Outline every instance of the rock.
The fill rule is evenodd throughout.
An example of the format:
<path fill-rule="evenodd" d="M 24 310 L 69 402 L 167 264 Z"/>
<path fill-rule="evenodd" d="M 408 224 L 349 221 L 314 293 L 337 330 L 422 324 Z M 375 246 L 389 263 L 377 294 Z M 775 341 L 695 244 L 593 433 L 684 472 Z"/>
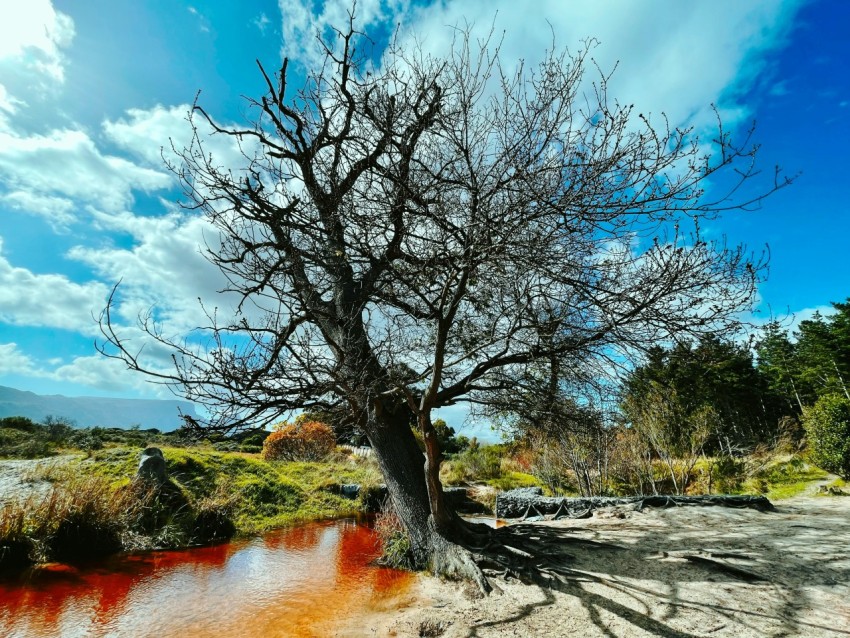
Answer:
<path fill-rule="evenodd" d="M 137 477 L 144 481 L 152 483 L 158 487 L 164 485 L 168 480 L 166 464 L 162 451 L 158 448 L 154 447 L 148 447 L 143 451 L 141 455 L 137 473 Z"/>
<path fill-rule="evenodd" d="M 531 506 L 538 507 L 548 507 L 547 501 L 558 501 L 562 499 L 554 499 L 542 496 L 542 489 L 538 487 L 519 488 L 499 493 L 496 498 L 496 518 L 518 518 L 524 516 L 528 513 Z M 554 512 L 557 507 L 557 502 L 551 512 L 541 509 L 536 515 Z M 535 514 L 532 510 L 531 515 Z"/>
<path fill-rule="evenodd" d="M 359 495 L 360 491 L 360 485 L 356 484 L 343 484 L 339 486 L 339 493 L 344 497 L 352 500 L 356 499 Z"/>

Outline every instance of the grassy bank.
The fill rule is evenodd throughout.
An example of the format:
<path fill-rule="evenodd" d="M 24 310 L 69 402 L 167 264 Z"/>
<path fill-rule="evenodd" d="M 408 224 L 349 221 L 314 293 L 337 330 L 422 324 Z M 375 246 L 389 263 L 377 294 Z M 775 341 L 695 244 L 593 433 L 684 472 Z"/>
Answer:
<path fill-rule="evenodd" d="M 0 508 L 0 567 L 18 568 L 33 562 L 82 560 L 118 551 L 184 547 L 223 540 L 235 535 L 249 535 L 306 521 L 353 515 L 363 510 L 367 488 L 356 501 L 340 495 L 339 484 L 356 483 L 368 488 L 380 482 L 378 471 L 372 462 L 339 454 L 320 462 L 265 462 L 255 454 L 220 452 L 210 448 L 163 448 L 170 481 L 158 491 L 133 481 L 142 448 L 121 446 L 93 451 L 89 456 L 45 466 L 33 471 L 27 480 L 52 482 L 52 488 L 47 497 L 7 503 Z"/>

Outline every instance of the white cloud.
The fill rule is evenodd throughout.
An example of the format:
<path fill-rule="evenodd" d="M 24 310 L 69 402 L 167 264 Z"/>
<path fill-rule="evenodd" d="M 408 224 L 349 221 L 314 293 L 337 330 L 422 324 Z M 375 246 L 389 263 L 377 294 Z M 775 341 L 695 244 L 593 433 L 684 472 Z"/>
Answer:
<path fill-rule="evenodd" d="M 219 234 L 203 218 L 196 216 L 185 216 L 175 212 L 161 217 L 141 217 L 126 213 L 118 215 L 108 215 L 94 211 L 94 219 L 106 230 L 123 232 L 132 236 L 134 244 L 131 248 L 111 247 L 76 247 L 69 251 L 69 257 L 89 265 L 104 279 L 111 282 L 122 281 L 117 317 L 126 324 L 133 324 L 140 313 L 155 304 L 169 334 L 181 334 L 204 322 L 198 300 L 203 299 L 210 309 L 227 303 L 227 298 L 217 293 L 226 283 L 218 269 L 208 262 L 202 253 L 206 241 L 215 246 Z"/>
<path fill-rule="evenodd" d="M 62 50 L 70 46 L 75 34 L 74 22 L 69 16 L 55 10 L 50 0 L 28 0 L 24 2 L 17 0 L 0 0 L 0 14 L 3 18 L 0 22 L 0 62 L 5 66 L 14 64 L 27 73 L 34 72 L 48 80 L 62 82 L 64 78 L 64 55 Z"/>
<path fill-rule="evenodd" d="M 775 321 L 779 322 L 782 330 L 788 334 L 792 341 L 794 341 L 794 332 L 798 330 L 801 322 L 811 320 L 817 313 L 823 318 L 835 314 L 836 310 L 832 305 L 820 305 L 812 307 L 808 307 L 792 311 L 775 312 L 769 308 L 767 312 L 749 313 L 741 317 L 744 324 L 749 326 L 742 336 L 742 340 L 753 342 L 761 336 L 761 329 L 768 324 Z"/>
<path fill-rule="evenodd" d="M 51 224 L 55 231 L 61 232 L 77 219 L 73 212 L 76 208 L 74 202 L 66 198 L 40 194 L 30 191 L 19 190 L 0 195 L 0 202 L 4 203 L 14 209 L 20 210 L 43 217 Z"/>
<path fill-rule="evenodd" d="M 31 358 L 19 349 L 16 343 L 0 343 L 0 376 L 9 375 L 34 376 L 44 376 Z"/>
<path fill-rule="evenodd" d="M 262 34 L 266 33 L 268 26 L 271 22 L 265 13 L 261 13 L 252 23 L 259 29 Z"/>
<path fill-rule="evenodd" d="M 32 197 L 61 196 L 93 203 L 106 210 L 119 210 L 130 206 L 133 201 L 132 190 L 152 191 L 172 185 L 171 177 L 165 173 L 138 166 L 123 158 L 103 154 L 88 135 L 78 130 L 62 129 L 45 134 L 23 137 L 7 133 L 0 133 L 0 181 L 15 190 L 27 190 Z"/>
<path fill-rule="evenodd" d="M 99 313 L 103 307 L 108 293 L 108 287 L 99 282 L 76 283 L 59 274 L 36 274 L 26 269 L 12 266 L 2 255 L 2 239 L 0 239 L 0 321 L 12 325 L 57 328 L 73 331 L 88 335 L 95 335 L 96 329 L 91 313 Z"/>
<path fill-rule="evenodd" d="M 76 384 L 97 390 L 124 393 L 135 392 L 148 397 L 174 399 L 173 394 L 166 388 L 147 383 L 142 375 L 128 369 L 122 362 L 99 355 L 75 357 L 69 363 L 65 363 L 59 358 L 53 358 L 47 361 L 37 361 L 22 351 L 15 342 L 0 344 L 0 377 L 4 376 L 29 377 Z"/>
<path fill-rule="evenodd" d="M 122 362 L 98 354 L 90 356 L 77 357 L 67 364 L 57 366 L 44 372 L 44 375 L 53 380 L 73 383 L 103 391 L 124 392 L 133 390 L 140 391 L 147 396 L 163 398 L 173 398 L 172 393 L 165 388 L 160 388 L 147 382 L 145 376 L 131 370 Z"/>
<path fill-rule="evenodd" d="M 316 69 L 321 62 L 322 56 L 317 46 L 316 36 L 320 35 L 328 39 L 332 38 L 332 27 L 345 31 L 352 3 L 347 0 L 311 0 L 307 2 L 300 0 L 278 0 L 282 21 L 282 38 L 281 55 L 288 58 L 310 70 Z M 368 32 L 370 27 L 383 23 L 392 27 L 409 8 L 409 0 L 360 0 L 356 6 L 356 26 L 359 30 Z"/>
<path fill-rule="evenodd" d="M 25 106 L 25 103 L 17 99 L 9 94 L 4 85 L 0 84 L 0 110 L 4 111 L 9 114 L 15 114 L 20 106 Z"/>
<path fill-rule="evenodd" d="M 24 102 L 16 98 L 9 93 L 4 85 L 0 82 L 0 133 L 11 131 L 12 129 L 10 118 L 18 111 L 21 106 L 25 106 Z"/>
<path fill-rule="evenodd" d="M 836 309 L 831 305 L 821 305 L 815 307 L 803 308 L 792 313 L 786 322 L 783 322 L 787 330 L 791 335 L 799 329 L 799 325 L 804 321 L 811 320 L 818 314 L 823 318 L 836 314 Z"/>
<path fill-rule="evenodd" d="M 108 120 L 103 122 L 103 129 L 107 138 L 124 150 L 152 165 L 163 166 L 163 153 L 170 157 L 171 139 L 179 149 L 191 140 L 191 128 L 187 120 L 191 106 L 187 104 L 170 107 L 158 105 L 150 109 L 127 109 L 125 118 L 112 121 Z"/>
<path fill-rule="evenodd" d="M 169 107 L 158 105 L 149 109 L 127 109 L 125 118 L 112 121 L 104 121 L 103 128 L 106 137 L 121 148 L 154 167 L 163 167 L 164 160 L 179 165 L 179 158 L 172 149 L 172 145 L 178 152 L 192 143 L 192 128 L 188 120 L 192 107 L 188 103 Z M 235 138 L 224 134 L 213 134 L 212 128 L 199 113 L 194 119 L 205 153 L 212 155 L 217 165 L 238 169 L 246 164 L 245 156 Z M 252 139 L 247 139 L 243 144 L 246 154 L 250 154 L 256 146 Z M 219 122 L 218 126 L 227 127 L 227 123 Z"/>
<path fill-rule="evenodd" d="M 757 55 L 777 44 L 787 30 L 800 1 L 751 3 L 725 0 L 709 3 L 693 3 L 670 0 L 624 3 L 613 0 L 540 0 L 531 13 L 526 4 L 507 0 L 472 5 L 462 0 L 450 0 L 414 10 L 404 24 L 422 44 L 425 51 L 440 55 L 450 49 L 453 31 L 446 27 L 471 25 L 475 38 L 485 38 L 492 28 L 497 41 L 503 36 L 501 54 L 509 66 L 523 61 L 533 67 L 554 39 L 556 48 L 579 49 L 584 39 L 595 38 L 600 42 L 591 55 L 605 73 L 617 68 L 609 86 L 609 94 L 623 104 L 634 104 L 637 112 L 668 115 L 672 125 L 694 124 L 702 126 L 715 123 L 709 104 L 717 102 L 731 120 L 744 118 L 748 112 L 734 101 L 736 92 L 754 78 L 762 66 Z"/>

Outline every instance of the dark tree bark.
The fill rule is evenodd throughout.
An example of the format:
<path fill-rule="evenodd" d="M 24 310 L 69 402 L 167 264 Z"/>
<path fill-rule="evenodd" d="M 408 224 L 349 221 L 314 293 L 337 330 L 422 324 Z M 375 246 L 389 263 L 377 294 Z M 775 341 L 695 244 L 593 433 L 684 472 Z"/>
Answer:
<path fill-rule="evenodd" d="M 535 366 L 555 362 L 559 370 L 578 379 L 595 376 L 594 362 L 615 361 L 674 333 L 706 334 L 735 327 L 735 313 L 750 304 L 763 265 L 741 248 L 711 243 L 679 225 L 761 200 L 731 201 L 738 185 L 754 176 L 754 148 L 737 144 L 719 127 L 711 158 L 692 131 L 652 125 L 649 119 L 609 100 L 605 75 L 583 85 L 587 48 L 572 56 L 550 52 L 535 73 L 506 71 L 500 64 L 498 49 L 472 45 L 468 33 L 459 32 L 452 50 L 438 60 L 391 44 L 379 65 L 368 68 L 356 52 L 353 19 L 300 90 L 292 92 L 287 60 L 274 78 L 260 66 L 268 92 L 250 103 L 253 117 L 246 126 L 223 125 L 196 104 L 191 115 L 196 137 L 172 168 L 185 186 L 187 209 L 201 211 L 221 236 L 207 251 L 241 301 L 231 318 L 210 310 L 208 324 L 183 340 L 167 338 L 151 314 L 139 318 L 145 333 L 173 352 L 174 370 L 158 368 L 131 344 L 129 329 L 115 321 L 114 308 L 122 302 L 117 286 L 102 316 L 103 351 L 208 408 L 215 417 L 203 427 L 226 430 L 271 422 L 287 411 L 346 408 L 370 441 L 398 513 L 412 539 L 417 562 L 438 572 L 472 578 L 486 589 L 485 580 L 462 545 L 473 548 L 481 534 L 463 523 L 444 499 L 439 478 L 441 451 L 431 420 L 431 410 L 461 401 L 487 406 L 524 379 Z M 228 168 L 206 150 L 198 122 L 240 146 L 245 164 Z M 732 190 L 708 201 L 702 185 L 721 170 L 737 178 Z M 420 428 L 427 448 L 424 458 L 415 443 L 410 426 Z M 786 184 L 779 176 L 768 192 Z"/>

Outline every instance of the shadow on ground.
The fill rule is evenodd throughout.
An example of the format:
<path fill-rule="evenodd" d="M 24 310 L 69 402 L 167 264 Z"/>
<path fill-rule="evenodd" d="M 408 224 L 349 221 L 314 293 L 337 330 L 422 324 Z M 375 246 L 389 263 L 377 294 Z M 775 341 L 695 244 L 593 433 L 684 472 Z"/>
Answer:
<path fill-rule="evenodd" d="M 622 638 L 644 635 L 683 638 L 710 636 L 758 637 L 801 636 L 850 636 L 850 560 L 846 547 L 850 534 L 850 499 L 800 499 L 774 513 L 693 507 L 637 512 L 601 512 L 595 519 L 554 523 L 512 525 L 498 530 L 500 560 L 489 562 L 487 571 L 506 592 L 469 607 L 473 614 L 458 613 L 447 636 L 544 635 L 600 636 Z M 519 580 L 527 584 L 522 588 L 511 584 Z"/>

